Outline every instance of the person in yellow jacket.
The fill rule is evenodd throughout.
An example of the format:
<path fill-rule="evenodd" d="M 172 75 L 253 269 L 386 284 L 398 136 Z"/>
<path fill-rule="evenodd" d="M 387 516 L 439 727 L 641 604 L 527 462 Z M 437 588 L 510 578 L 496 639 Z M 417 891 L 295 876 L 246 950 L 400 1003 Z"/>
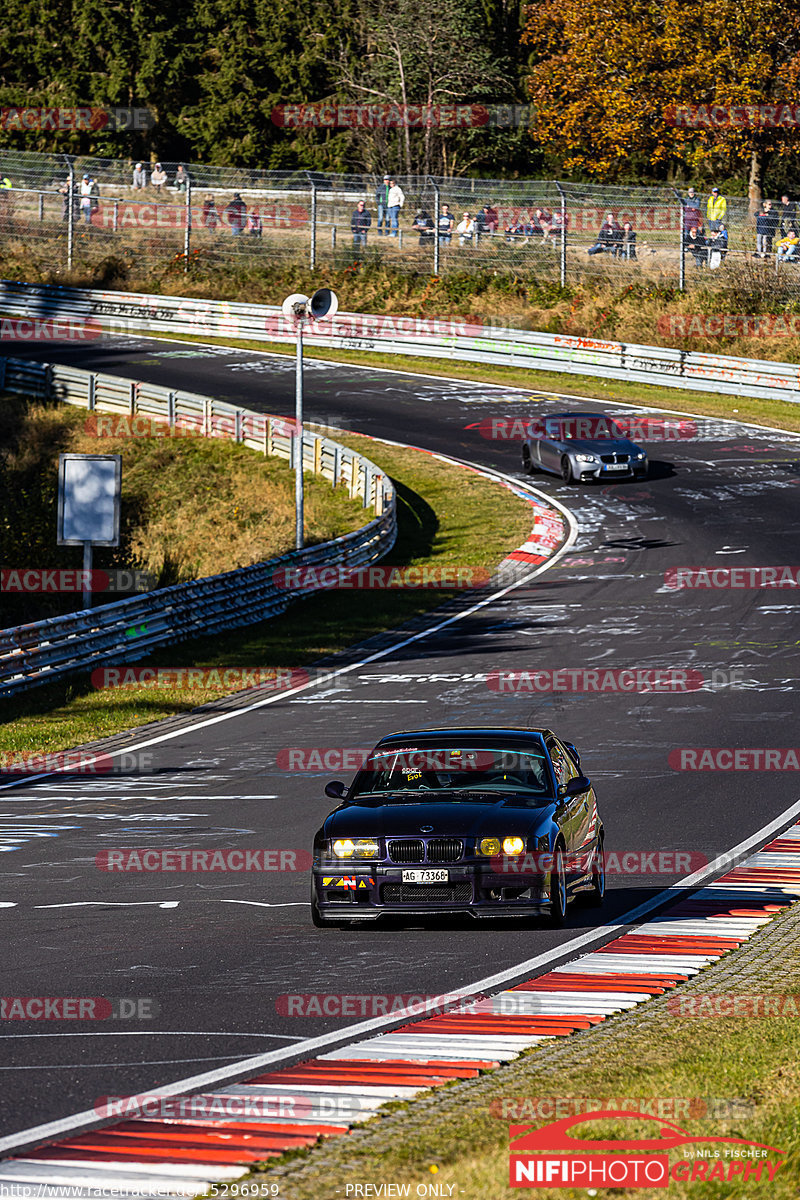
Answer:
<path fill-rule="evenodd" d="M 717 231 L 725 221 L 727 213 L 727 201 L 720 193 L 719 188 L 713 187 L 707 203 L 707 213 L 708 229 L 713 232 Z"/>

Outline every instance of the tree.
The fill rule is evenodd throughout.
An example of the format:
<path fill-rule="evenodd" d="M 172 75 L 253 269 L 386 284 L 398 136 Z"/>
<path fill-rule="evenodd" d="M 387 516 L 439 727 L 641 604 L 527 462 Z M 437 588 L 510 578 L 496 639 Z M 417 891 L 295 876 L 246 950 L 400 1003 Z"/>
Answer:
<path fill-rule="evenodd" d="M 632 156 L 641 156 L 656 173 L 683 172 L 709 174 L 747 169 L 751 204 L 760 202 L 763 174 L 773 156 L 788 156 L 797 145 L 797 126 L 772 127 L 707 124 L 701 110 L 697 124 L 674 124 L 675 106 L 742 106 L 797 97 L 800 78 L 800 11 L 781 0 L 764 0 L 755 7 L 732 0 L 640 0 L 612 9 L 584 0 L 565 0 L 557 6 L 533 6 L 523 38 L 535 56 L 528 89 L 538 113 L 533 139 L 545 150 L 562 155 L 563 168 L 611 179 L 625 177 Z"/>

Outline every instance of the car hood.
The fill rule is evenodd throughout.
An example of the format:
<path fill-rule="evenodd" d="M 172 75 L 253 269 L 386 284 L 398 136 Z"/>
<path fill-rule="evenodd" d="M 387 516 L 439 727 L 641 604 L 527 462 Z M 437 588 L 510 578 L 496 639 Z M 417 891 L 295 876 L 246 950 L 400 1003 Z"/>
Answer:
<path fill-rule="evenodd" d="M 325 837 L 389 836 L 420 836 L 425 826 L 425 836 L 504 836 L 536 832 L 539 827 L 545 833 L 551 824 L 554 807 L 552 802 L 534 807 L 526 806 L 518 800 L 509 798 L 498 803 L 462 802 L 436 803 L 352 804 L 331 813 L 324 824 Z"/>
<path fill-rule="evenodd" d="M 641 448 L 627 438 L 618 439 L 608 438 L 595 438 L 591 439 L 571 439 L 560 444 L 567 450 L 572 449 L 578 451 L 600 454 L 611 453 L 633 454 L 638 452 Z"/>

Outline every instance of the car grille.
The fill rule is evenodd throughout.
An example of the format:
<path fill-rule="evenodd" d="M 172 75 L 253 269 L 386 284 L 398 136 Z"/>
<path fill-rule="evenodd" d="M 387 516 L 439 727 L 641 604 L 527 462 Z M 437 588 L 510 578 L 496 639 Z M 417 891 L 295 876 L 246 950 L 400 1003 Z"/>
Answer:
<path fill-rule="evenodd" d="M 433 863 L 450 863 L 458 861 L 463 855 L 464 845 L 462 839 L 452 838 L 430 839 L 427 844 L 427 861 Z"/>
<path fill-rule="evenodd" d="M 629 455 L 621 453 L 619 454 L 606 454 L 600 456 L 602 462 L 607 464 L 620 463 L 629 463 Z"/>
<path fill-rule="evenodd" d="M 472 885 L 468 880 L 454 883 L 435 885 L 419 885 L 396 883 L 384 884 L 381 890 L 381 899 L 384 904 L 452 903 L 469 903 L 472 898 Z"/>
<path fill-rule="evenodd" d="M 427 845 L 420 839 L 396 839 L 387 841 L 387 850 L 389 861 L 406 864 L 427 862 L 434 863 L 452 863 L 461 860 L 464 850 L 464 841 L 459 838 L 436 838 L 427 840 Z"/>
<path fill-rule="evenodd" d="M 390 861 L 400 863 L 422 863 L 424 859 L 424 845 L 421 839 L 407 840 L 390 840 L 387 844 L 387 851 Z"/>

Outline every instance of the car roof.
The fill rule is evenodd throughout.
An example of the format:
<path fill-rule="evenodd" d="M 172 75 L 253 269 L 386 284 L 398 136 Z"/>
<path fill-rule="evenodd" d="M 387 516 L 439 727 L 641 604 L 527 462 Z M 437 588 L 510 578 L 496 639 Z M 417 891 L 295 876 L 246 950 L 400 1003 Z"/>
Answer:
<path fill-rule="evenodd" d="M 382 745 L 410 739 L 432 741 L 456 738 L 473 740 L 477 738 L 498 737 L 521 743 L 532 738 L 553 735 L 551 730 L 544 728 L 504 727 L 444 727 L 415 730 L 408 730 L 387 735 L 377 744 Z"/>

